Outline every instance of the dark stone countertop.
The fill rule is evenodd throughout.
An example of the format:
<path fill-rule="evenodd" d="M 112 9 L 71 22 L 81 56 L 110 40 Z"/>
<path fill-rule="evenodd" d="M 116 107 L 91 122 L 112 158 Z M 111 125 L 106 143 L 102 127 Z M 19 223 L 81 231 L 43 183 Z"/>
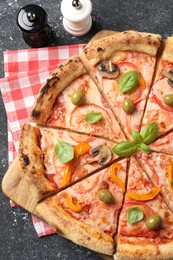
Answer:
<path fill-rule="evenodd" d="M 72 36 L 65 32 L 62 25 L 62 17 L 60 9 L 61 1 L 55 0 L 47 1 L 49 0 L 36 0 L 32 2 L 28 2 L 28 0 L 0 0 L 0 59 L 1 63 L 0 72 L 0 76 L 3 77 L 3 51 L 8 50 L 29 48 L 25 43 L 19 30 L 16 24 L 16 18 L 18 10 L 25 5 L 34 3 L 42 6 L 46 11 L 48 15 L 48 21 L 54 32 L 55 37 L 51 45 L 64 45 L 88 42 L 95 33 L 102 29 L 108 29 L 120 31 L 131 29 L 153 33 L 158 33 L 165 37 L 170 36 L 173 32 L 173 6 L 171 0 L 145 0 L 123 0 L 92 0 L 93 6 L 92 19 L 93 17 L 93 25 L 91 31 L 86 35 L 80 38 Z M 39 239 L 34 229 L 31 219 L 31 215 L 19 207 L 10 208 L 9 199 L 5 197 L 0 190 L 0 228 L 1 232 L 0 241 L 0 260 L 33 260 L 42 259 L 46 260 L 61 259 L 81 260 L 85 259 L 90 260 L 100 260 L 99 256 L 91 251 L 76 245 L 58 235 L 54 235 L 40 238 Z M 0 153 L 0 181 L 8 168 L 7 124 L 6 121 L 6 115 L 2 99 L 0 96 L 0 142 L 1 146 Z"/>

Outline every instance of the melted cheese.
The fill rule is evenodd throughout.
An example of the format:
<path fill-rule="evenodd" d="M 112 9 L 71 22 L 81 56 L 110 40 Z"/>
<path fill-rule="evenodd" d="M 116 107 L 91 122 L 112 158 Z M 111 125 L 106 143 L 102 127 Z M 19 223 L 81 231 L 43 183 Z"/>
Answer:
<path fill-rule="evenodd" d="M 153 182 L 161 188 L 161 191 L 165 198 L 172 208 L 173 210 L 173 199 L 172 201 L 173 193 L 173 189 L 170 189 L 170 186 L 168 182 L 167 170 L 167 166 L 169 165 L 173 165 L 173 156 L 166 155 L 161 153 L 155 153 L 153 152 L 149 155 L 146 154 L 141 152 L 142 153 L 138 153 L 138 157 L 139 157 L 141 162 L 143 163 L 143 167 L 145 167 L 147 173 Z M 156 179 L 155 175 L 157 175 L 158 181 L 158 183 L 156 183 Z"/>
<path fill-rule="evenodd" d="M 150 200 L 142 201 L 138 201 L 128 198 L 128 196 L 125 196 L 125 200 L 122 211 L 120 215 L 119 228 L 119 234 L 127 236 L 141 237 L 145 237 L 154 239 L 156 238 L 160 241 L 162 239 L 173 238 L 173 214 L 168 208 L 165 203 L 158 194 L 156 197 Z M 132 190 L 136 193 L 143 193 L 148 190 L 152 188 L 153 186 L 147 177 L 145 173 L 134 158 L 132 156 L 128 175 L 128 179 L 127 190 Z M 144 214 L 144 218 L 140 221 L 133 224 L 128 224 L 127 219 L 127 213 L 128 209 L 133 206 L 137 206 L 140 207 Z M 148 217 L 153 214 L 158 214 L 162 220 L 162 224 L 161 229 L 155 230 L 150 230 L 146 225 L 146 221 Z M 165 175 L 161 180 L 162 183 L 165 179 Z M 156 170 L 161 170 L 162 166 Z M 161 173 L 163 175 L 163 168 Z M 141 182 L 144 185 L 140 185 Z M 155 240 L 152 241 L 155 242 Z M 164 193 L 166 196 L 165 192 Z"/>
<path fill-rule="evenodd" d="M 131 134 L 132 130 L 140 130 L 141 121 L 143 114 L 147 96 L 149 91 L 155 64 L 155 57 L 145 54 L 141 54 L 133 52 L 127 52 L 122 62 L 121 55 L 120 56 L 120 60 L 115 59 L 120 69 L 120 76 L 114 79 L 103 78 L 100 76 L 97 68 L 94 68 L 94 71 L 96 71 L 96 76 L 100 84 L 101 90 L 105 95 L 108 99 L 110 104 L 113 108 L 115 113 L 128 137 L 131 139 Z M 119 79 L 121 75 L 125 72 L 137 69 L 139 73 L 141 73 L 146 83 L 146 87 L 137 87 L 132 91 L 128 93 L 121 94 L 118 89 L 118 85 Z M 128 97 L 132 99 L 135 105 L 135 109 L 131 115 L 127 115 L 122 108 L 122 103 L 125 97 Z M 114 58 L 112 58 L 112 61 L 115 62 Z M 150 73 L 147 72 L 150 71 Z"/>
<path fill-rule="evenodd" d="M 110 176 L 109 167 L 84 180 L 61 192 L 56 196 L 60 202 L 62 206 L 71 216 L 94 227 L 97 227 L 111 235 L 115 233 L 117 226 L 117 217 L 120 209 L 122 205 L 123 193 L 122 189 L 111 180 Z M 113 202 L 111 204 L 107 204 L 99 200 L 98 196 L 99 190 L 107 187 L 112 194 L 114 198 Z M 68 207 L 66 200 L 67 196 L 72 196 L 75 200 L 83 206 L 83 210 L 79 213 L 76 213 L 70 209 Z M 119 175 L 124 183 L 125 182 L 126 174 L 126 166 L 127 160 L 125 159 L 120 162 L 122 166 Z"/>
<path fill-rule="evenodd" d="M 173 132 L 170 133 L 164 137 L 159 139 L 154 142 L 155 143 L 150 144 L 150 148 L 155 151 L 162 152 L 170 154 L 173 154 Z"/>
<path fill-rule="evenodd" d="M 173 128 L 173 110 L 171 106 L 168 106 L 164 104 L 163 100 L 163 96 L 167 94 L 173 94 L 173 88 L 171 88 L 167 82 L 167 78 L 163 78 L 163 79 L 156 81 L 156 83 L 152 86 L 152 90 L 149 96 L 149 98 L 147 104 L 146 109 L 142 123 L 143 126 L 149 124 L 154 121 L 158 124 L 159 128 L 159 135 L 161 135 Z"/>
<path fill-rule="evenodd" d="M 69 86 L 64 89 L 58 97 L 51 116 L 48 121 L 47 124 L 54 126 L 69 128 L 76 131 L 86 133 L 94 133 L 99 136 L 108 138 L 117 142 L 125 139 L 123 134 L 111 110 L 107 105 L 100 93 L 95 84 L 87 73 L 71 83 Z M 75 90 L 81 90 L 85 97 L 85 101 L 83 105 L 77 106 L 73 105 L 71 101 L 71 96 Z M 85 115 L 92 111 L 97 112 L 101 112 L 103 117 L 97 124 L 90 124 L 85 121 Z"/>

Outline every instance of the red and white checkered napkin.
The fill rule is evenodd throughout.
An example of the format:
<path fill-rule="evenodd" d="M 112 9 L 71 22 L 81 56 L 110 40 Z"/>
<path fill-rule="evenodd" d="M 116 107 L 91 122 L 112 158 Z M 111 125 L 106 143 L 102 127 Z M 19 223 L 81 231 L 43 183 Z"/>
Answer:
<path fill-rule="evenodd" d="M 35 99 L 38 93 L 40 87 L 46 80 L 57 66 L 63 62 L 67 59 L 74 55 L 79 55 L 80 52 L 83 45 L 79 45 L 61 46 L 51 47 L 35 49 L 17 50 L 4 52 L 4 64 L 5 78 L 0 79 L 0 83 L 1 91 L 7 115 L 8 127 L 8 138 L 9 160 L 10 164 L 14 159 L 17 154 L 19 142 L 20 132 L 21 127 L 23 124 L 28 122 L 28 118 L 33 107 Z M 32 215 L 32 219 L 38 236 L 42 236 L 49 235 L 56 232 L 46 224 L 36 217 Z M 15 204 L 11 202 L 11 206 L 15 206 Z"/>

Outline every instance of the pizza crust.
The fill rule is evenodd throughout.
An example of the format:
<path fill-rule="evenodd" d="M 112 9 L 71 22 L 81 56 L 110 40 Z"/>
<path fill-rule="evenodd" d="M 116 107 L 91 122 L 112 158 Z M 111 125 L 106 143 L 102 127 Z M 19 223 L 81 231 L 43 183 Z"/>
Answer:
<path fill-rule="evenodd" d="M 118 239 L 119 241 L 117 248 L 116 256 L 115 259 L 118 260 L 130 260 L 136 258 L 136 259 L 145 260 L 151 260 L 155 259 L 160 260 L 172 260 L 173 258 L 173 254 L 172 250 L 173 244 L 173 240 L 166 243 L 167 242 L 160 244 L 156 242 L 155 244 L 155 239 L 151 239 L 142 237 L 124 237 L 120 235 Z"/>
<path fill-rule="evenodd" d="M 68 214 L 61 206 L 56 196 L 44 200 L 44 201 L 37 205 L 36 210 L 37 215 L 44 220 L 49 224 L 55 229 L 57 233 L 69 239 L 78 245 L 83 246 L 100 253 L 108 255 L 113 255 L 114 251 L 114 243 L 112 238 L 108 235 L 98 228 L 90 226 L 80 221 L 75 219 Z"/>
<path fill-rule="evenodd" d="M 61 65 L 53 72 L 51 76 L 47 81 L 41 88 L 39 91 L 39 93 L 30 117 L 30 121 L 39 124 L 45 124 L 51 113 L 54 103 L 55 103 L 58 96 L 72 81 L 86 73 L 86 71 L 83 65 L 78 56 L 73 56 Z"/>
<path fill-rule="evenodd" d="M 171 63 L 173 63 L 173 35 L 172 37 L 168 37 L 165 42 L 165 45 L 164 50 L 162 55 L 161 60 L 167 61 Z"/>
<path fill-rule="evenodd" d="M 42 161 L 42 154 L 38 144 L 39 143 L 38 136 L 39 133 L 39 129 L 34 129 L 31 125 L 27 124 L 25 124 L 22 128 L 20 139 L 18 162 L 18 169 L 21 176 L 23 178 L 30 183 L 31 187 L 31 192 L 35 193 L 37 192 L 39 194 L 38 199 L 38 201 L 56 190 L 48 179 L 46 178 L 45 173 L 44 165 Z M 36 130 L 38 131 L 36 134 Z"/>
<path fill-rule="evenodd" d="M 92 67 L 102 60 L 107 59 L 114 55 L 116 51 L 136 51 L 145 53 L 151 55 L 155 56 L 157 52 L 158 47 L 160 46 L 161 40 L 161 36 L 158 34 L 152 34 L 140 32 L 132 31 L 125 31 L 123 32 L 117 33 L 103 39 L 94 41 L 95 42 L 90 42 L 83 48 L 83 52 L 81 55 L 82 62 L 85 59 L 87 59 Z"/>

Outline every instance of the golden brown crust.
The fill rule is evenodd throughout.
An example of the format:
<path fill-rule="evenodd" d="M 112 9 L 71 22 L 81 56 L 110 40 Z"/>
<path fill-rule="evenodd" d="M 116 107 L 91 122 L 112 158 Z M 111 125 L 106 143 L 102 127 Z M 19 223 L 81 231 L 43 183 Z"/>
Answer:
<path fill-rule="evenodd" d="M 161 59 L 165 61 L 167 61 L 173 63 L 173 35 L 172 37 L 168 37 L 165 42 L 165 46 Z"/>
<path fill-rule="evenodd" d="M 124 31 L 102 39 L 91 42 L 84 46 L 82 55 L 81 56 L 82 61 L 84 56 L 88 59 L 90 64 L 93 65 L 97 64 L 101 60 L 109 58 L 118 51 L 137 51 L 149 54 L 155 56 L 160 45 L 161 41 L 161 36 L 157 34 L 151 34 L 142 32 L 130 31 Z"/>
<path fill-rule="evenodd" d="M 45 124 L 51 113 L 54 104 L 59 94 L 73 81 L 77 78 L 86 73 L 86 71 L 83 66 L 78 56 L 73 56 L 61 65 L 52 73 L 51 77 L 47 80 L 46 84 L 42 86 L 40 90 L 36 101 L 30 117 L 30 121 L 39 124 Z"/>
<path fill-rule="evenodd" d="M 91 42 L 95 41 L 96 40 L 102 39 L 106 37 L 110 36 L 116 33 L 119 33 L 117 31 L 111 30 L 101 30 L 93 36 L 90 41 Z"/>
<path fill-rule="evenodd" d="M 22 207 L 28 211 L 33 213 L 36 205 L 38 202 L 42 197 L 38 190 L 29 182 L 28 178 L 26 178 L 23 175 L 21 179 L 21 177 L 18 170 L 18 155 L 10 166 L 4 177 L 2 181 L 2 190 L 7 197 L 8 197 L 18 205 Z"/>
<path fill-rule="evenodd" d="M 79 245 L 83 246 L 100 253 L 109 255 L 113 255 L 114 251 L 113 239 L 108 235 L 98 228 L 90 226 L 80 221 L 75 219 L 68 214 L 60 205 L 56 196 L 49 198 L 38 204 L 36 208 L 37 215 L 47 222 L 51 226 L 61 235 L 69 239 L 75 243 Z"/>
<path fill-rule="evenodd" d="M 155 259 L 160 260 L 164 259 L 165 260 L 169 260 L 173 259 L 173 253 L 172 249 L 173 245 L 173 240 L 168 240 L 168 242 L 164 241 L 164 243 L 155 243 L 154 239 L 145 238 L 141 237 L 127 237 L 119 236 L 117 249 L 116 256 L 115 260 L 126 260 L 126 259 L 130 260 L 136 258 L 136 259 L 145 260 L 151 260 Z"/>
<path fill-rule="evenodd" d="M 33 186 L 33 190 L 36 190 L 35 189 L 39 192 L 40 196 L 41 199 L 46 196 L 55 191 L 56 190 L 48 179 L 47 178 L 46 179 L 44 166 L 42 160 L 42 155 L 41 151 L 39 147 L 39 129 L 33 127 L 27 124 L 25 124 L 22 128 L 20 139 L 18 162 L 18 169 L 20 174 L 22 178 L 24 178 Z"/>

